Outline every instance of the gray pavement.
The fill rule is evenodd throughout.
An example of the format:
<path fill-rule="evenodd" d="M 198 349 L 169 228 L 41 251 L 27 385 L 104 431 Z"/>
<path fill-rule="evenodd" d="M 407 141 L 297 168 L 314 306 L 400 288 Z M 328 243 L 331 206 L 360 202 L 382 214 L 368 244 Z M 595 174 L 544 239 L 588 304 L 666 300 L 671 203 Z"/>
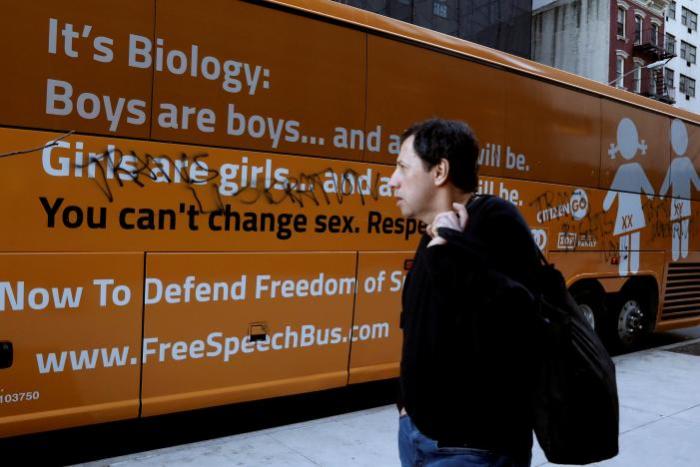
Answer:
<path fill-rule="evenodd" d="M 396 439 L 398 421 L 395 406 L 385 406 L 352 413 L 228 437 L 83 464 L 91 466 L 220 466 L 399 466 Z M 592 465 L 635 467 L 700 467 L 700 355 L 700 338 L 684 342 L 615 357 L 621 406 L 621 452 L 615 459 Z M 550 465 L 537 445 L 533 452 L 533 466 Z"/>

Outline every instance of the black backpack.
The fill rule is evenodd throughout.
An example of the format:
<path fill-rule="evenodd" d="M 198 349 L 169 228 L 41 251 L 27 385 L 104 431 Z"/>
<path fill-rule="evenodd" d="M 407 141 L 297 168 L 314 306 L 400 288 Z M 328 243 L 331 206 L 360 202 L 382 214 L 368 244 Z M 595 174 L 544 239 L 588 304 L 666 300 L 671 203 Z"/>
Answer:
<path fill-rule="evenodd" d="M 596 333 L 585 319 L 567 288 L 562 273 L 548 262 L 533 240 L 533 248 L 539 253 L 536 282 L 538 291 L 529 290 L 522 284 L 486 265 L 484 277 L 488 284 L 483 290 L 497 296 L 496 300 L 521 303 L 531 311 L 536 349 L 533 365 L 534 376 L 533 399 L 534 430 L 548 461 L 560 464 L 585 464 L 608 459 L 618 454 L 619 418 L 619 407 L 614 363 Z M 463 241 L 460 233 L 449 229 L 439 229 L 439 234 L 452 243 L 471 250 Z M 483 202 L 489 196 L 479 196 L 474 204 Z M 470 251 L 472 255 L 484 257 L 480 252 Z"/>
<path fill-rule="evenodd" d="M 619 417 L 619 407 L 614 363 L 595 332 L 582 314 L 567 288 L 562 273 L 549 263 L 540 252 L 542 264 L 539 270 L 538 283 L 541 290 L 533 297 L 536 332 L 539 342 L 539 360 L 535 363 L 538 370 L 533 394 L 534 414 L 534 427 L 537 438 L 548 460 L 560 464 L 583 464 L 605 460 L 618 455 Z"/>

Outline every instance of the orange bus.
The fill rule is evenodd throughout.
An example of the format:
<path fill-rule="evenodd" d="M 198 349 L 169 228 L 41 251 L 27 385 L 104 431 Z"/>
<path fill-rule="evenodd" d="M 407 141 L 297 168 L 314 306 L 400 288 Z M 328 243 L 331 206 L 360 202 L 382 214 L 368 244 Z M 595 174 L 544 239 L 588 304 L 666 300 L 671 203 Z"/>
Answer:
<path fill-rule="evenodd" d="M 647 332 L 700 324 L 700 257 L 697 230 L 700 119 L 696 115 L 614 88 L 445 35 L 336 3 L 305 0 L 255 1 L 212 0 L 204 7 L 189 1 L 130 0 L 5 3 L 0 32 L 5 69 L 0 76 L 0 218 L 0 437 L 72 426 L 153 415 L 323 389 L 397 376 L 401 336 L 397 324 L 405 270 L 424 227 L 399 216 L 388 184 L 403 127 L 433 115 L 467 121 L 481 140 L 481 192 L 498 195 L 517 205 L 526 216 L 538 245 L 563 272 L 583 311 L 611 345 L 630 346 Z"/>

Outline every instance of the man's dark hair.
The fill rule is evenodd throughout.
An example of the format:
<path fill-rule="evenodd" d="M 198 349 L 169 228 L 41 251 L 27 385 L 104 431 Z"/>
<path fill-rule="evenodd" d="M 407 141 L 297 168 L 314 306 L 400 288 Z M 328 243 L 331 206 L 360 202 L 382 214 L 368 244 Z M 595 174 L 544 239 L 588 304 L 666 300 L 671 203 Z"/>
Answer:
<path fill-rule="evenodd" d="M 448 178 L 456 187 L 466 192 L 476 192 L 478 184 L 478 157 L 479 151 L 478 142 L 469 126 L 461 121 L 434 118 L 411 125 L 401 136 L 401 144 L 411 136 L 414 136 L 414 149 L 428 171 L 444 158 L 449 162 L 449 169 Z"/>

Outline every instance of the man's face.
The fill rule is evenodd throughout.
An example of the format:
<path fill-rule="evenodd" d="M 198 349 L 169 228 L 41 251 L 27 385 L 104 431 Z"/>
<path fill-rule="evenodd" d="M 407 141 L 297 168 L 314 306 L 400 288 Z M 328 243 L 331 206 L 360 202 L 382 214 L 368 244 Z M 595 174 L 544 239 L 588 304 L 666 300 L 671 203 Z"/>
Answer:
<path fill-rule="evenodd" d="M 389 184 L 394 190 L 398 206 L 403 216 L 423 220 L 430 216 L 436 188 L 432 171 L 426 170 L 423 162 L 414 150 L 414 137 L 410 136 L 402 144 L 395 169 L 390 180 Z"/>

